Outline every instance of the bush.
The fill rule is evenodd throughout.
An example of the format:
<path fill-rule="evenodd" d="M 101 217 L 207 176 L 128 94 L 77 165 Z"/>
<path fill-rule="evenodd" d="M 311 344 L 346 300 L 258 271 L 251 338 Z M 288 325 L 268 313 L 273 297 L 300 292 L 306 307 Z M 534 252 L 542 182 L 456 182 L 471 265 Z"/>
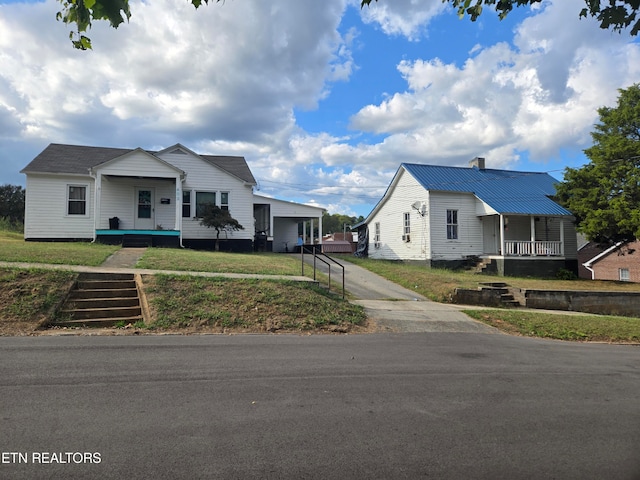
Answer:
<path fill-rule="evenodd" d="M 24 224 L 17 221 L 13 222 L 7 217 L 0 217 L 0 231 L 7 231 L 20 233 L 24 233 Z"/>
<path fill-rule="evenodd" d="M 575 274 L 575 273 L 567 269 L 559 269 L 556 274 L 556 279 L 561 280 L 575 280 L 578 278 Z"/>

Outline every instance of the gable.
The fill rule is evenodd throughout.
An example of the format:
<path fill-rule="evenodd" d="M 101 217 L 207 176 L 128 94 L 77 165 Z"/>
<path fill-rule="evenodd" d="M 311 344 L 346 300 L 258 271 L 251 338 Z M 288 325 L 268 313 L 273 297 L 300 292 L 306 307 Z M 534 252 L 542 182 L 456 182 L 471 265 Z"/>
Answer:
<path fill-rule="evenodd" d="M 135 149 L 106 162 L 100 164 L 92 169 L 106 175 L 136 176 L 153 177 L 174 177 L 178 175 L 184 176 L 184 171 L 141 149 Z"/>

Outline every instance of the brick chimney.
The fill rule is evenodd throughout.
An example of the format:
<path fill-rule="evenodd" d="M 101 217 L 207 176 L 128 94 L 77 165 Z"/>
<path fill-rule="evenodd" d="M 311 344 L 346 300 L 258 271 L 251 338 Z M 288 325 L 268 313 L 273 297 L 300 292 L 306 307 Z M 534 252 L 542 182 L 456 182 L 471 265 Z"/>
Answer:
<path fill-rule="evenodd" d="M 475 167 L 479 169 L 480 170 L 484 170 L 485 168 L 485 158 L 481 157 L 476 157 L 469 162 L 469 167 Z"/>

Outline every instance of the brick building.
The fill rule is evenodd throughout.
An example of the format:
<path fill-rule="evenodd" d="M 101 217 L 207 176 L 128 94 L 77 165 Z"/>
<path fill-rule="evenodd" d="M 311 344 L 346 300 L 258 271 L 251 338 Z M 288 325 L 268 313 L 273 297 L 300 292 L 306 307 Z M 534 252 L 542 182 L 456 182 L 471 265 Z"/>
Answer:
<path fill-rule="evenodd" d="M 591 272 L 593 280 L 610 280 L 621 281 L 640 282 L 640 241 L 637 240 L 632 242 L 620 242 L 602 252 L 583 264 L 586 269 Z"/>

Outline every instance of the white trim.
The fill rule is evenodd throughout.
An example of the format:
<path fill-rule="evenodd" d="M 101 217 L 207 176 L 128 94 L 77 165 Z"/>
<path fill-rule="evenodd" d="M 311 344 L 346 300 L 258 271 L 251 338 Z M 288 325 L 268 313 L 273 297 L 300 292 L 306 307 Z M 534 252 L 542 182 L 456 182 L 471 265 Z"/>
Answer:
<path fill-rule="evenodd" d="M 66 186 L 65 218 L 84 218 L 89 217 L 90 207 L 89 209 L 90 198 L 88 198 L 90 195 L 90 189 L 89 184 L 85 184 L 67 183 Z M 85 212 L 82 214 L 73 214 L 69 212 L 69 203 L 71 200 L 69 195 L 71 187 L 84 188 L 85 192 L 84 204 L 85 206 Z"/>

